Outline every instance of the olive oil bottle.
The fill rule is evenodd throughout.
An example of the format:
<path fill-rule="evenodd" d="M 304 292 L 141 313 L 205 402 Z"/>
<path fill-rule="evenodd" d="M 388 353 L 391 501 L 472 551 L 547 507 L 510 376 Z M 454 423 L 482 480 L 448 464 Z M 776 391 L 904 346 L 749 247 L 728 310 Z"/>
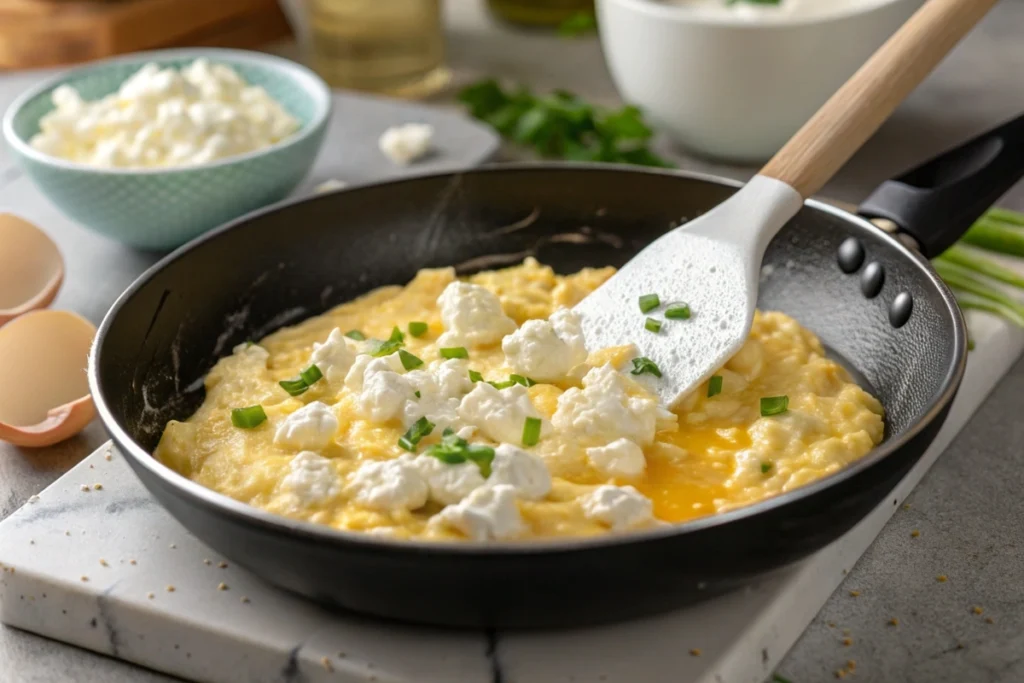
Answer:
<path fill-rule="evenodd" d="M 450 77 L 450 72 L 445 66 L 445 51 L 442 21 L 441 0 L 307 0 L 310 30 L 309 63 L 331 86 L 371 92 L 406 98 L 423 98 L 445 87 Z"/>

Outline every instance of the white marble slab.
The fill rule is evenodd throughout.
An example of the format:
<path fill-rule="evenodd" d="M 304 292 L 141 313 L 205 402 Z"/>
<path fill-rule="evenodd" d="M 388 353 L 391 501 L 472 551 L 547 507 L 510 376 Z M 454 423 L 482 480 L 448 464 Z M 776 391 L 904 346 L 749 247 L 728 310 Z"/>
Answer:
<path fill-rule="evenodd" d="M 983 314 L 968 318 L 977 347 L 970 355 L 966 379 L 945 425 L 935 443 L 889 499 L 840 540 L 788 572 L 760 585 L 664 616 L 598 628 L 542 633 L 493 633 L 432 630 L 328 612 L 265 585 L 239 568 L 218 566 L 222 559 L 198 542 L 153 501 L 114 448 L 102 447 L 0 525 L 0 618 L 4 623 L 189 679 L 211 683 L 290 682 L 496 683 L 559 683 L 595 681 L 614 683 L 756 683 L 765 679 L 894 512 L 1024 348 L 1024 332 Z"/>

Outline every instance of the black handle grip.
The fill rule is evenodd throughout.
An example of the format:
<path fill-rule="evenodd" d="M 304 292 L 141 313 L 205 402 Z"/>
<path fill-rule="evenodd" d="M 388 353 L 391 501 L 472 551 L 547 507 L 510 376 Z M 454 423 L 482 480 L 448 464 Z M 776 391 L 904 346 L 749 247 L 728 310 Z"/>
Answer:
<path fill-rule="evenodd" d="M 859 206 L 858 213 L 864 217 L 889 219 L 917 241 L 923 254 L 929 258 L 937 256 L 958 240 L 983 213 L 1024 175 L 1024 114 L 920 165 L 897 178 L 883 183 Z"/>

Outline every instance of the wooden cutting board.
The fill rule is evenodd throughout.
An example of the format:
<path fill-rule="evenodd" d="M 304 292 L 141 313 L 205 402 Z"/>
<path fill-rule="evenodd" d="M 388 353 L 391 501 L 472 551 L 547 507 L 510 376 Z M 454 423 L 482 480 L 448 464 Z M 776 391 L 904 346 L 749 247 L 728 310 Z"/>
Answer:
<path fill-rule="evenodd" d="M 276 0 L 0 0 L 0 69 L 18 69 L 67 65 L 135 51 L 178 46 L 207 46 L 253 48 L 291 35 L 290 27 Z"/>

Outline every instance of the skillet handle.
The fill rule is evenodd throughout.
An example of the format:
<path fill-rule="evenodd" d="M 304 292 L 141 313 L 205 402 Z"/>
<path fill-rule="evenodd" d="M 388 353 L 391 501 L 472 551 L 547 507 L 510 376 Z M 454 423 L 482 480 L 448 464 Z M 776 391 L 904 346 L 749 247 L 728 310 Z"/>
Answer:
<path fill-rule="evenodd" d="M 1024 114 L 937 156 L 896 178 L 883 183 L 858 207 L 858 214 L 867 218 L 883 218 L 892 221 L 902 231 L 916 240 L 923 255 L 930 259 L 942 253 L 962 236 L 976 220 L 1024 175 Z"/>

